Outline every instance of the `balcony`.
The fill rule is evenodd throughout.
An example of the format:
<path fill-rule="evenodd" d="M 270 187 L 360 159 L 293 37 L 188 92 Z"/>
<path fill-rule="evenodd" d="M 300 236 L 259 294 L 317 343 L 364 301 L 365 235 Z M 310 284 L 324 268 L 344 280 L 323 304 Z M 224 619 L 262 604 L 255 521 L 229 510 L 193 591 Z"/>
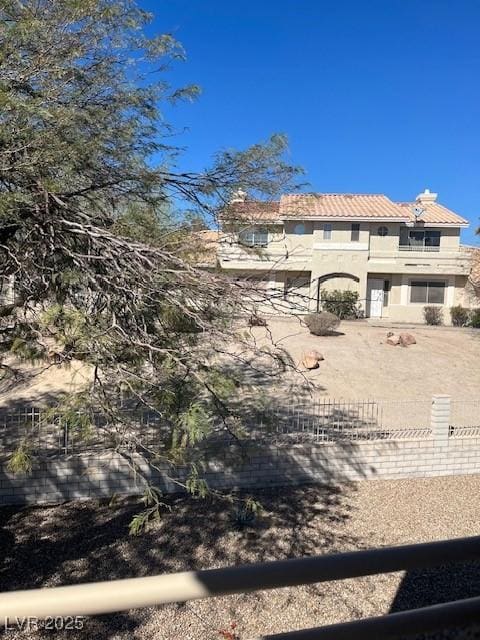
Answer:
<path fill-rule="evenodd" d="M 404 244 L 400 244 L 398 248 L 400 252 L 406 251 L 423 252 L 440 252 L 440 246 L 413 245 Z"/>
<path fill-rule="evenodd" d="M 462 248 L 445 248 L 437 246 L 409 245 L 400 244 L 388 251 L 370 250 L 368 262 L 370 270 L 379 272 L 387 269 L 392 273 L 427 273 L 457 275 L 469 275 L 471 266 L 471 255 L 469 251 Z"/>
<path fill-rule="evenodd" d="M 218 257 L 222 268 L 233 269 L 292 269 L 303 269 L 310 263 L 312 252 L 311 248 L 305 246 L 289 247 L 285 241 L 269 242 L 267 246 L 261 246 L 257 245 L 249 247 L 237 242 L 233 242 L 226 240 L 219 243 L 218 252 Z"/>

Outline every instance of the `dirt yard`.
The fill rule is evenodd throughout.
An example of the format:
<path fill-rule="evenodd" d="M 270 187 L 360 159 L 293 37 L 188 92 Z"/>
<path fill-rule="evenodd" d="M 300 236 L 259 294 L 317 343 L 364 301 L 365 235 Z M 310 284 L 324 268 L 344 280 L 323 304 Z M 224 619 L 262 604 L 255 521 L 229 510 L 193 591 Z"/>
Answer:
<path fill-rule="evenodd" d="M 311 335 L 306 327 L 298 318 L 269 318 L 267 328 L 257 327 L 249 329 L 258 346 L 272 347 L 272 343 L 286 350 L 296 364 L 300 363 L 303 352 L 313 349 L 320 351 L 325 359 L 317 370 L 303 371 L 305 378 L 291 371 L 270 381 L 252 378 L 253 385 L 267 394 L 284 398 L 296 396 L 300 391 L 295 389 L 306 381 L 313 383 L 315 395 L 340 400 L 387 400 L 430 399 L 433 394 L 449 394 L 456 400 L 478 399 L 480 395 L 480 331 L 447 327 L 430 327 L 422 326 L 395 328 L 373 326 L 365 321 L 342 321 L 336 335 L 322 337 Z M 39 367 L 23 366 L 24 380 L 19 382 L 0 383 L 0 407 L 10 405 L 41 405 L 54 403 L 59 394 L 81 387 L 91 381 L 91 370 L 80 362 L 73 362 L 69 368 L 54 365 Z M 411 332 L 416 338 L 418 343 L 407 348 L 389 346 L 385 341 L 389 330 Z M 244 325 L 238 329 L 245 331 Z"/>
<path fill-rule="evenodd" d="M 256 327 L 251 330 L 259 344 L 268 344 L 271 340 L 288 351 L 296 363 L 300 362 L 303 352 L 313 349 L 320 351 L 325 358 L 318 369 L 305 372 L 307 379 L 315 384 L 318 393 L 335 399 L 356 400 L 370 399 L 403 400 L 421 398 L 429 398 L 434 394 L 449 394 L 456 399 L 477 399 L 480 395 L 480 331 L 454 328 L 417 326 L 408 328 L 394 328 L 373 326 L 364 321 L 342 321 L 336 335 L 322 337 L 311 335 L 306 327 L 298 320 L 291 319 L 268 319 L 268 329 Z M 415 336 L 417 343 L 406 348 L 388 345 L 386 339 L 388 331 L 407 331 Z"/>
<path fill-rule="evenodd" d="M 57 403 L 60 394 L 64 394 L 83 387 L 91 381 L 91 369 L 79 361 L 73 361 L 70 366 L 48 365 L 44 364 L 36 366 L 22 364 L 20 367 L 15 363 L 20 372 L 19 379 L 8 379 L 0 382 L 0 407 L 29 406 L 41 406 Z"/>
<path fill-rule="evenodd" d="M 263 504 L 264 512 L 253 525 L 239 529 L 232 508 L 220 503 L 209 504 L 191 498 L 177 499 L 162 521 L 141 537 L 131 538 L 126 527 L 139 506 L 108 507 L 92 501 L 74 502 L 54 507 L 28 508 L 0 507 L 0 591 L 149 575 L 335 552 L 475 535 L 480 534 L 480 475 L 392 481 L 365 481 L 357 484 L 260 490 L 254 495 Z M 83 630 L 58 632 L 53 636 L 73 640 L 124 640 L 131 639 L 180 640 L 224 640 L 227 636 L 220 634 L 234 623 L 239 640 L 270 634 L 382 614 L 480 595 L 480 571 L 477 563 L 367 577 L 301 587 L 272 590 L 126 612 L 86 619 Z M 52 632 L 5 631 L 0 637 L 9 640 L 51 638 Z M 480 636 L 457 631 L 421 636 L 421 640 L 465 640 Z"/>

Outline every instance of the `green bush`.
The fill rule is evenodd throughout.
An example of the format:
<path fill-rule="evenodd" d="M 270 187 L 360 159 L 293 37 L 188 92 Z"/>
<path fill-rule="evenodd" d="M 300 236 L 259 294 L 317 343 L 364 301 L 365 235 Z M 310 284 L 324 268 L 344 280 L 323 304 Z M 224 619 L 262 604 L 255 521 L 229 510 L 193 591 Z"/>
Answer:
<path fill-rule="evenodd" d="M 451 321 L 453 326 L 458 326 L 462 327 L 467 325 L 469 318 L 469 311 L 460 305 L 454 306 L 450 308 Z"/>
<path fill-rule="evenodd" d="M 311 334 L 315 335 L 324 336 L 330 334 L 338 327 L 340 320 L 337 316 L 329 312 L 321 312 L 307 315 L 305 318 L 305 322 L 310 331 Z"/>
<path fill-rule="evenodd" d="M 477 308 L 470 311 L 469 324 L 469 326 L 476 328 L 480 328 L 480 308 Z"/>
<path fill-rule="evenodd" d="M 358 317 L 358 304 L 359 296 L 358 292 L 347 290 L 332 290 L 334 291 L 321 290 L 321 296 L 322 308 L 324 311 L 332 313 L 340 319 L 353 318 Z"/>
<path fill-rule="evenodd" d="M 426 324 L 431 325 L 443 325 L 443 311 L 441 307 L 433 306 L 426 306 L 423 308 L 423 312 Z"/>

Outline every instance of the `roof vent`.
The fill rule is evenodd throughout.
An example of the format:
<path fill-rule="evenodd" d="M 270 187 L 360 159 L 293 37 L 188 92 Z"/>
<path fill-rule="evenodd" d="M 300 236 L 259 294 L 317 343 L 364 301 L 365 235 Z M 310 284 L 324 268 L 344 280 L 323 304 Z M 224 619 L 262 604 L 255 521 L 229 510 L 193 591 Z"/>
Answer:
<path fill-rule="evenodd" d="M 416 201 L 423 204 L 424 203 L 432 203 L 436 201 L 438 193 L 431 193 L 429 189 L 425 189 L 423 193 L 421 193 L 416 197 Z"/>

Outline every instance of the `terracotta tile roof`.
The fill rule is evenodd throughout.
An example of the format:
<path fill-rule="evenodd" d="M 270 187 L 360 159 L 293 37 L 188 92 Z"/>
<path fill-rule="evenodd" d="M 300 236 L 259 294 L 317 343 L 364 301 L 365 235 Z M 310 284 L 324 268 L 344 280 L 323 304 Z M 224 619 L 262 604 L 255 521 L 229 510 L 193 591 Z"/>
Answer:
<path fill-rule="evenodd" d="M 247 220 L 254 221 L 258 220 L 265 221 L 275 221 L 280 220 L 279 215 L 279 201 L 262 201 L 246 200 L 248 201 L 234 203 L 229 205 L 224 215 L 221 216 L 222 219 L 239 220 Z"/>
<path fill-rule="evenodd" d="M 264 202 L 249 200 L 229 205 L 221 217 L 224 221 L 228 219 L 232 220 L 274 222 L 286 219 L 318 218 L 355 219 L 387 219 L 407 222 L 416 220 L 412 209 L 414 205 L 421 206 L 425 211 L 421 218 L 427 224 L 446 224 L 459 225 L 468 224 L 468 221 L 437 202 L 425 203 L 420 205 L 416 202 L 394 202 L 384 195 L 379 194 L 299 193 L 282 195 L 279 201 L 272 201 Z"/>
<path fill-rule="evenodd" d="M 403 209 L 382 194 L 355 194 L 320 193 L 316 194 L 289 194 L 281 197 L 280 206 L 280 218 L 302 217 L 306 216 L 324 218 L 350 218 L 354 217 L 365 218 L 381 218 L 404 219 L 408 217 Z"/>
<path fill-rule="evenodd" d="M 420 219 L 426 223 L 431 224 L 468 224 L 468 221 L 437 202 L 420 204 L 415 202 L 411 203 L 398 203 L 402 209 L 408 213 L 412 221 L 414 220 L 414 215 L 412 211 L 412 206 L 419 206 L 425 210 Z"/>

